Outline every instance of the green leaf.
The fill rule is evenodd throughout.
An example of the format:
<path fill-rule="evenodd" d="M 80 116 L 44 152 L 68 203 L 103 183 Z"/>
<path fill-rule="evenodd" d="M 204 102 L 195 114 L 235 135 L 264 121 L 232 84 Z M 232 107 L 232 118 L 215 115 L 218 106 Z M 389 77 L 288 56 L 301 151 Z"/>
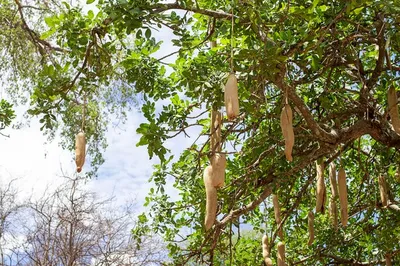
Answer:
<path fill-rule="evenodd" d="M 89 10 L 88 13 L 88 17 L 89 19 L 93 19 L 94 17 L 94 12 L 91 10 Z"/>
<path fill-rule="evenodd" d="M 147 39 L 150 39 L 151 35 L 151 30 L 150 29 L 146 29 L 145 35 Z"/>
<path fill-rule="evenodd" d="M 54 17 L 46 17 L 44 20 L 47 25 L 51 28 L 55 26 Z"/>

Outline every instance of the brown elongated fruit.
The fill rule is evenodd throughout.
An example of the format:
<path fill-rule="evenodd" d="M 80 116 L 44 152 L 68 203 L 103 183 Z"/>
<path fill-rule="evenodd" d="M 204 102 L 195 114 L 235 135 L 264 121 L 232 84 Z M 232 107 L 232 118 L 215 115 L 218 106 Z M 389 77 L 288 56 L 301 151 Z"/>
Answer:
<path fill-rule="evenodd" d="M 238 88 L 237 79 L 234 73 L 230 73 L 226 84 L 225 87 L 224 97 L 226 110 L 228 119 L 232 120 L 236 119 L 239 114 L 239 107 L 238 92 Z"/>
<path fill-rule="evenodd" d="M 313 242 L 315 237 L 314 228 L 314 215 L 312 211 L 309 211 L 308 216 L 308 225 L 309 237 L 308 246 L 311 246 Z"/>
<path fill-rule="evenodd" d="M 323 195 L 324 201 L 323 206 L 322 213 L 324 213 L 326 208 L 325 206 L 327 206 L 328 202 L 327 192 L 326 185 L 324 189 L 324 193 Z"/>
<path fill-rule="evenodd" d="M 338 195 L 337 182 L 336 171 L 336 167 L 334 163 L 332 161 L 329 166 L 329 175 L 331 190 L 332 197 L 335 199 Z"/>
<path fill-rule="evenodd" d="M 343 167 L 342 166 L 339 170 L 338 175 L 338 186 L 339 198 L 341 213 L 341 222 L 344 227 L 347 226 L 348 218 L 348 205 L 347 192 L 346 175 L 345 171 Z"/>
<path fill-rule="evenodd" d="M 338 228 L 338 211 L 336 202 L 335 198 L 331 197 L 330 196 L 329 209 L 329 214 L 332 224 L 332 225 L 336 231 Z"/>
<path fill-rule="evenodd" d="M 292 152 L 294 144 L 294 134 L 292 122 L 293 118 L 293 115 L 292 110 L 289 104 L 285 104 L 285 105 L 282 110 L 280 118 L 280 124 L 283 136 L 284 136 L 285 144 L 285 154 L 286 158 L 289 162 L 293 160 L 292 156 Z"/>
<path fill-rule="evenodd" d="M 214 223 L 216 217 L 217 205 L 217 190 L 213 185 L 212 178 L 213 174 L 213 170 L 212 166 L 207 166 L 204 171 L 203 178 L 203 180 L 205 185 L 206 193 L 206 205 L 205 222 L 205 226 L 206 230 L 210 229 Z"/>
<path fill-rule="evenodd" d="M 277 263 L 278 261 L 277 265 L 279 266 L 283 266 L 287 265 L 285 263 L 285 244 L 283 242 L 279 242 L 277 245 L 278 254 L 277 255 Z"/>
<path fill-rule="evenodd" d="M 263 258 L 268 257 L 269 257 L 270 253 L 269 255 L 269 249 L 268 251 L 269 246 L 269 242 L 267 234 L 266 236 L 265 234 L 262 238 L 262 250 Z"/>
<path fill-rule="evenodd" d="M 225 154 L 221 154 L 217 153 L 219 154 L 214 154 L 211 158 L 211 165 L 213 170 L 212 173 L 212 185 L 216 188 L 221 188 L 224 184 L 225 177 L 226 161 L 226 156 Z"/>
<path fill-rule="evenodd" d="M 386 255 L 385 253 L 385 260 L 386 266 L 392 266 L 392 263 L 391 256 L 388 252 Z"/>
<path fill-rule="evenodd" d="M 388 92 L 388 104 L 389 112 L 394 131 L 399 134 L 400 134 L 400 120 L 398 111 L 397 100 L 397 95 L 394 86 L 390 86 Z"/>
<path fill-rule="evenodd" d="M 85 133 L 81 132 L 79 132 L 76 136 L 75 148 L 76 156 L 75 160 L 77 169 L 77 172 L 80 173 L 85 162 L 85 157 L 86 147 L 85 149 L 86 144 Z"/>
<path fill-rule="evenodd" d="M 400 167 L 397 167 L 395 175 L 395 177 L 398 183 L 400 183 Z"/>
<path fill-rule="evenodd" d="M 217 42 L 214 40 L 210 42 L 210 47 L 213 48 L 217 46 Z"/>
<path fill-rule="evenodd" d="M 217 152 L 221 151 L 221 138 L 222 116 L 220 112 L 212 109 L 211 113 L 211 117 L 210 134 L 210 148 L 213 153 L 216 151 Z"/>
<path fill-rule="evenodd" d="M 264 260 L 266 266 L 273 266 L 273 265 L 272 261 L 270 257 L 265 257 Z"/>
<path fill-rule="evenodd" d="M 316 212 L 319 212 L 323 213 L 324 209 L 325 198 L 326 196 L 326 191 L 324 177 L 324 169 L 325 167 L 323 162 L 320 163 L 316 162 L 317 178 L 316 200 Z"/>
<path fill-rule="evenodd" d="M 381 200 L 383 207 L 387 206 L 388 204 L 388 194 L 386 181 L 384 176 L 383 175 L 379 175 L 378 178 L 378 182 L 380 194 Z"/>
<path fill-rule="evenodd" d="M 262 249 L 264 261 L 266 266 L 273 266 L 272 261 L 270 257 L 269 250 L 269 243 L 267 235 L 264 235 L 262 239 Z"/>
<path fill-rule="evenodd" d="M 277 226 L 278 227 L 281 222 L 280 206 L 279 205 L 278 197 L 275 193 L 274 195 L 273 193 L 272 198 L 274 210 L 275 219 Z M 283 239 L 283 230 L 282 226 L 278 232 L 278 235 L 282 241 Z"/>

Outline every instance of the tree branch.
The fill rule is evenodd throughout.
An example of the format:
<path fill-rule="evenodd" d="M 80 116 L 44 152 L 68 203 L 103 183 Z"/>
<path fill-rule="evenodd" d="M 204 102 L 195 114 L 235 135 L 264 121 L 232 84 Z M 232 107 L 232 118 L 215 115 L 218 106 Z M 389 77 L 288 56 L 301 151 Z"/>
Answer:
<path fill-rule="evenodd" d="M 151 13 L 160 13 L 165 11 L 174 9 L 183 10 L 189 11 L 197 13 L 220 19 L 231 19 L 232 15 L 229 13 L 224 12 L 198 8 L 198 7 L 191 6 L 193 7 L 187 6 L 185 7 L 181 5 L 177 2 L 173 3 L 169 3 L 157 4 L 150 7 L 151 11 Z"/>
<path fill-rule="evenodd" d="M 32 41 L 39 50 L 40 53 L 43 57 L 44 53 L 44 50 L 52 50 L 60 52 L 66 52 L 68 51 L 64 49 L 59 47 L 56 47 L 52 45 L 48 42 L 44 40 L 40 39 L 39 35 L 29 27 L 26 21 L 22 10 L 25 6 L 22 5 L 19 0 L 14 0 L 17 6 L 18 10 L 18 12 L 20 15 L 22 23 L 22 29 L 26 31 L 30 37 Z"/>
<path fill-rule="evenodd" d="M 378 60 L 377 58 L 375 69 L 374 69 L 371 77 L 367 82 L 367 86 L 369 90 L 375 85 L 383 70 L 386 52 L 385 45 L 386 44 L 384 36 L 385 30 L 385 24 L 383 14 L 378 14 L 377 17 L 376 26 L 378 45 Z"/>
<path fill-rule="evenodd" d="M 347 259 L 339 257 L 335 255 L 323 253 L 320 253 L 320 257 L 325 257 L 333 259 L 333 260 L 341 265 L 343 264 L 346 265 L 376 265 L 375 262 L 359 262 L 354 259 Z"/>
<path fill-rule="evenodd" d="M 374 120 L 373 121 L 369 120 L 359 120 L 353 125 L 339 130 L 339 143 L 347 143 L 348 141 L 352 141 L 364 135 L 368 134 L 377 141 L 389 147 L 394 147 L 400 149 L 400 136 L 397 134 L 386 125 L 381 122 Z"/>
<path fill-rule="evenodd" d="M 320 252 L 322 253 L 319 253 L 320 257 L 325 257 L 333 259 L 335 262 L 341 265 L 353 265 L 357 266 L 368 265 L 377 265 L 383 263 L 387 262 L 386 261 L 385 259 L 381 260 L 365 262 L 360 262 L 355 259 L 346 259 L 335 255 L 324 253 Z M 385 255 L 392 256 L 398 254 L 400 251 L 400 250 L 395 250 L 393 251 L 388 253 Z"/>
<path fill-rule="evenodd" d="M 233 220 L 234 220 L 240 216 L 253 210 L 262 202 L 269 196 L 271 195 L 272 191 L 272 189 L 268 185 L 263 191 L 258 197 L 258 198 L 246 205 L 238 209 L 234 210 L 233 210 L 222 220 L 221 220 L 217 226 L 220 227 L 224 226 L 229 222 Z"/>

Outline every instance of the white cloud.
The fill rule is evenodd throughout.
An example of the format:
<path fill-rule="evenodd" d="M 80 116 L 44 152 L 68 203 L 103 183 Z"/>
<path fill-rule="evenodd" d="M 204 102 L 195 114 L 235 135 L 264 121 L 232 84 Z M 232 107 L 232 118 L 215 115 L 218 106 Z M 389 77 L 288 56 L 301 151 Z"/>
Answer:
<path fill-rule="evenodd" d="M 8 138 L 4 137 L 0 137 L 0 179 L 4 182 L 13 178 L 18 178 L 17 183 L 20 191 L 26 195 L 33 191 L 36 195 L 42 193 L 47 185 L 61 181 L 55 174 L 60 172 L 60 165 L 66 170 L 73 169 L 72 154 L 68 151 L 63 151 L 57 144 L 58 139 L 51 143 L 45 145 L 46 138 L 40 130 L 40 126 L 37 120 L 33 119 L 30 127 L 25 127 L 22 129 L 10 129 L 6 132 L 11 136 Z"/>
<path fill-rule="evenodd" d="M 135 198 L 140 201 L 143 201 L 150 187 L 148 180 L 152 172 L 152 165 L 156 160 L 149 161 L 146 147 L 136 147 L 136 144 L 139 140 L 140 136 L 136 134 L 136 128 L 144 121 L 140 114 L 134 111 L 129 114 L 126 124 L 122 126 L 123 130 L 112 128 L 110 127 L 106 135 L 109 145 L 104 155 L 105 159 L 105 163 L 100 168 L 98 178 L 90 182 L 90 188 L 101 196 L 114 195 L 118 201 L 123 201 L 130 198 Z"/>

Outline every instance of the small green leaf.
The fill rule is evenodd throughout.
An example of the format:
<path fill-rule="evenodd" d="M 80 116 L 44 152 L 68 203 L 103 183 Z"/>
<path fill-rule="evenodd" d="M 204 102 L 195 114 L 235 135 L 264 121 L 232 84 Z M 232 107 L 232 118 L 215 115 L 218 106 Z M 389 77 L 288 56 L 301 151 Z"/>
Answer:
<path fill-rule="evenodd" d="M 88 13 L 88 17 L 89 19 L 93 19 L 94 17 L 94 12 L 91 10 L 89 10 Z"/>
<path fill-rule="evenodd" d="M 151 30 L 149 29 L 147 29 L 145 33 L 146 38 L 149 39 L 150 39 L 151 35 Z"/>
<path fill-rule="evenodd" d="M 54 19 L 53 17 L 46 17 L 44 20 L 47 26 L 51 27 L 51 28 L 55 26 Z"/>

